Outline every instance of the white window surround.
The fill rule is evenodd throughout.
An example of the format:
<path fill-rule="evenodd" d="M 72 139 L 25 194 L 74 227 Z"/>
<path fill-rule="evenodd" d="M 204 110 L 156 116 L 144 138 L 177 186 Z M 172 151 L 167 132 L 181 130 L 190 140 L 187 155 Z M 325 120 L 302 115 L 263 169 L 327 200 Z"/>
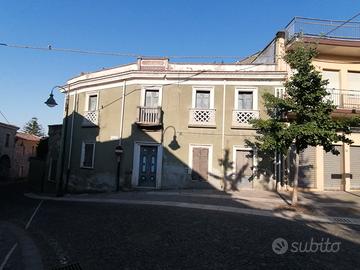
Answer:
<path fill-rule="evenodd" d="M 258 110 L 258 88 L 256 87 L 245 87 L 241 86 L 243 87 L 235 87 L 234 96 L 234 110 L 238 110 L 238 93 L 241 92 L 252 92 L 253 94 L 253 103 L 252 110 Z"/>
<path fill-rule="evenodd" d="M 196 92 L 199 91 L 210 91 L 210 108 L 208 109 L 214 109 L 214 87 L 212 86 L 193 86 L 192 91 L 192 107 L 190 108 L 195 108 L 196 100 Z"/>
<path fill-rule="evenodd" d="M 283 98 L 285 95 L 285 87 L 275 87 L 275 96 L 281 98 Z"/>
<path fill-rule="evenodd" d="M 212 173 L 212 167 L 213 149 L 213 145 L 211 144 L 198 144 L 192 143 L 190 144 L 189 145 L 189 150 L 188 157 L 189 161 L 188 168 L 189 166 L 188 174 L 192 175 L 191 174 L 192 172 L 193 154 L 193 148 L 207 148 L 209 152 L 208 155 L 208 173 Z"/>
<path fill-rule="evenodd" d="M 50 182 L 56 182 L 56 180 L 52 180 L 51 178 L 51 174 L 53 167 L 52 169 L 53 165 L 53 159 L 54 158 L 50 157 L 49 162 L 48 178 L 47 180 Z M 55 177 L 56 179 L 56 174 Z"/>
<path fill-rule="evenodd" d="M 161 107 L 162 105 L 162 86 L 156 86 L 152 85 L 150 86 L 144 85 L 141 87 L 140 102 L 140 106 L 144 106 L 145 104 L 145 94 L 146 90 L 157 90 L 159 91 L 159 95 L 158 106 Z"/>
<path fill-rule="evenodd" d="M 152 189 L 152 187 L 138 187 L 139 173 L 140 151 L 140 146 L 156 146 L 157 148 L 157 157 L 156 180 L 156 184 L 155 188 L 158 189 L 161 187 L 162 164 L 163 154 L 163 148 L 161 144 L 148 142 L 136 141 L 134 144 L 133 168 L 132 171 L 132 178 L 131 182 L 133 187 L 137 187 L 147 189 Z"/>
<path fill-rule="evenodd" d="M 255 173 L 258 165 L 257 153 L 257 149 L 255 148 L 241 146 L 235 145 L 233 147 L 233 162 L 234 166 L 233 167 L 233 172 L 235 176 L 236 174 L 236 152 L 237 150 L 244 151 L 252 151 L 253 153 L 253 173 Z"/>
<path fill-rule="evenodd" d="M 81 151 L 80 168 L 93 169 L 94 167 L 95 157 L 95 153 L 96 143 L 93 141 L 83 141 L 82 144 Z M 92 165 L 91 167 L 85 166 L 83 166 L 84 161 L 85 157 L 85 145 L 87 144 L 92 144 L 94 145 L 93 150 L 92 161 Z"/>
<path fill-rule="evenodd" d="M 96 95 L 97 96 L 97 100 L 96 109 L 97 111 L 99 107 L 99 93 L 98 91 L 96 92 L 88 92 L 86 93 L 86 97 L 84 111 L 88 111 L 89 104 L 89 100 L 90 96 L 92 96 Z"/>

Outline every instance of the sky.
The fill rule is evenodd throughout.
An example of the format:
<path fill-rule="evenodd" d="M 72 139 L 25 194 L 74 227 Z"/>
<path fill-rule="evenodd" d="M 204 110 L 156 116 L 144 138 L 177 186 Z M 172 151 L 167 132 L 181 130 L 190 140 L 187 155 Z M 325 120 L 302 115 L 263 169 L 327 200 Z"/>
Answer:
<path fill-rule="evenodd" d="M 46 47 L 70 48 L 90 50 L 165 56 L 172 55 L 232 55 L 244 57 L 262 49 L 272 40 L 278 30 L 282 30 L 294 16 L 327 19 L 347 20 L 360 11 L 360 0 L 304 0 L 300 1 L 270 0 L 237 1 L 233 0 L 142 0 L 101 0 L 0 0 L 0 43 Z M 62 122 L 64 96 L 58 91 L 53 92 L 59 105 L 52 109 L 43 104 L 53 86 L 65 84 L 67 80 L 84 72 L 89 72 L 132 62 L 135 58 L 111 56 L 88 55 L 48 51 L 38 51 L 27 49 L 19 49 L 0 46 L 0 110 L 6 117 L 10 123 L 21 127 L 33 117 L 37 117 L 46 131 L 48 125 Z M 176 59 L 169 59 L 173 62 L 185 61 Z M 0 114 L 0 123 L 6 121 Z M 212 62 L 215 59 L 198 60 Z M 223 59 L 227 62 L 235 60 Z"/>

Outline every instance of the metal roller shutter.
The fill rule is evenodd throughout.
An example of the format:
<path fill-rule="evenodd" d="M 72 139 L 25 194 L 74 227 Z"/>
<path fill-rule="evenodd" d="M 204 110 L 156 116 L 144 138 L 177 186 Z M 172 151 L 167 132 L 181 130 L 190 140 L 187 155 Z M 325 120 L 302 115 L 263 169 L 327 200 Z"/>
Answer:
<path fill-rule="evenodd" d="M 300 187 L 311 188 L 315 188 L 316 186 L 316 170 L 315 166 L 316 162 L 316 147 L 309 147 L 303 151 L 299 154 L 299 185 Z"/>
<path fill-rule="evenodd" d="M 324 189 L 327 190 L 343 190 L 342 178 L 343 174 L 343 151 L 342 146 L 338 146 L 334 147 L 341 153 L 338 156 L 334 155 L 330 152 L 328 153 L 324 153 Z"/>
<path fill-rule="evenodd" d="M 360 146 L 351 146 L 350 149 L 350 172 L 352 175 L 352 179 L 350 179 L 350 189 L 360 189 Z"/>

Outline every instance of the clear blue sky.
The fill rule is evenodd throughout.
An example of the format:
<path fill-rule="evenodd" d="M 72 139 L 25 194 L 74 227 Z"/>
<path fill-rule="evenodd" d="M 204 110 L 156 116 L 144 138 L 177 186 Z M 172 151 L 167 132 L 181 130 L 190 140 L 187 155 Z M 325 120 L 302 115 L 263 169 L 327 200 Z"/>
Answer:
<path fill-rule="evenodd" d="M 263 48 L 274 36 L 276 31 L 280 30 L 295 16 L 311 17 L 329 19 L 347 19 L 360 11 L 360 2 L 355 0 L 316 0 L 289 1 L 277 0 L 232 1 L 192 0 L 111 1 L 59 0 L 25 1 L 0 0 L 0 43 L 19 44 L 39 46 L 51 45 L 55 47 L 135 53 L 145 55 L 235 55 L 246 56 Z M 7 117 L 10 122 L 21 127 L 27 120 L 36 115 L 46 130 L 48 124 L 61 123 L 63 98 L 62 93 L 56 92 L 55 97 L 59 104 L 56 108 L 47 108 L 43 102 L 47 99 L 50 89 L 55 85 L 62 85 L 70 78 L 84 71 L 91 71 L 135 61 L 134 59 L 117 57 L 82 55 L 66 53 L 36 51 L 24 49 L 17 49 L 0 46 L 0 109 Z M 0 116 L 0 122 L 6 121 Z"/>

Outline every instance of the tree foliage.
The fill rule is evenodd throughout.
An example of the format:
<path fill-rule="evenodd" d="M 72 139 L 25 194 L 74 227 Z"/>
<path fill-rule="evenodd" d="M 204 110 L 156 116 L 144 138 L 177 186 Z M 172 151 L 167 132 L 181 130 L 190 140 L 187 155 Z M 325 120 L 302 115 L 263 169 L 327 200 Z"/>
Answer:
<path fill-rule="evenodd" d="M 331 114 L 336 108 L 328 96 L 329 95 L 326 89 L 327 80 L 323 80 L 320 72 L 316 70 L 312 63 L 312 59 L 318 54 L 315 48 L 300 45 L 294 49 L 290 51 L 286 54 L 285 59 L 293 71 L 292 77 L 284 83 L 286 93 L 284 97 L 276 97 L 272 94 L 266 93 L 263 97 L 266 108 L 270 117 L 267 119 L 257 119 L 252 122 L 260 135 L 262 135 L 257 137 L 260 149 L 270 152 L 279 151 L 285 155 L 293 143 L 297 153 L 298 153 L 310 146 L 322 146 L 326 152 L 330 151 L 334 154 L 339 154 L 332 143 L 337 142 L 344 142 L 349 144 L 353 142 L 346 135 L 350 133 L 350 126 L 357 123 L 359 119 L 334 119 Z"/>
<path fill-rule="evenodd" d="M 290 78 L 284 83 L 286 93 L 284 97 L 277 97 L 269 93 L 263 96 L 266 109 L 270 117 L 267 119 L 259 119 L 252 122 L 254 127 L 258 129 L 257 144 L 260 149 L 266 152 L 280 152 L 286 155 L 293 144 L 295 147 L 296 154 L 295 170 L 293 182 L 293 189 L 292 202 L 295 206 L 298 200 L 297 193 L 299 161 L 299 153 L 303 150 L 310 146 L 323 146 L 325 151 L 338 155 L 339 151 L 334 147 L 334 142 L 340 142 L 351 144 L 353 141 L 346 136 L 351 132 L 350 126 L 360 123 L 358 118 L 346 119 L 333 119 L 332 114 L 336 108 L 333 104 L 326 89 L 327 80 L 323 80 L 320 72 L 316 70 L 312 63 L 312 59 L 317 55 L 317 51 L 313 48 L 299 44 L 296 48 L 288 52 L 285 57 L 285 60 L 289 65 L 293 73 Z"/>
<path fill-rule="evenodd" d="M 23 128 L 23 132 L 34 135 L 41 137 L 44 136 L 44 132 L 42 127 L 38 122 L 38 118 L 34 117 L 32 119 L 25 124 Z"/>

